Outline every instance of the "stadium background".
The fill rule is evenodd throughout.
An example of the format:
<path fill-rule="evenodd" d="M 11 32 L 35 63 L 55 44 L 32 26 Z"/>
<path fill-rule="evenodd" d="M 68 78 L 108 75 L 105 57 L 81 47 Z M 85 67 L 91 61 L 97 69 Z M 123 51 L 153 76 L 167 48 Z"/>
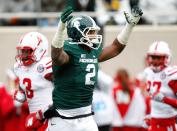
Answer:
<path fill-rule="evenodd" d="M 1 42 L 0 47 L 1 51 L 0 52 L 0 80 L 6 83 L 6 71 L 8 68 L 12 68 L 15 61 L 16 50 L 15 48 L 18 42 L 20 36 L 25 33 L 31 31 L 38 31 L 45 34 L 49 41 L 49 49 L 50 47 L 51 41 L 56 29 L 56 25 L 60 12 L 68 3 L 73 6 L 75 6 L 76 15 L 81 13 L 86 15 L 88 14 L 95 18 L 103 17 L 105 14 L 101 12 L 101 17 L 98 10 L 94 10 L 94 4 L 105 1 L 105 9 L 110 16 L 113 16 L 119 12 L 119 17 L 123 17 L 123 10 L 129 10 L 133 5 L 139 5 L 137 0 L 99 0 L 95 2 L 94 0 L 89 0 L 90 4 L 91 4 L 90 8 L 77 8 L 77 5 L 74 5 L 75 0 L 71 0 L 65 1 L 58 0 L 57 4 L 55 0 L 50 1 L 44 0 L 39 1 L 19 0 L 6 0 L 8 1 L 1 0 L 0 3 L 0 26 L 0 38 Z M 159 24 L 159 20 L 155 18 L 158 16 L 164 15 L 168 17 L 170 16 L 176 18 L 177 18 L 177 9 L 172 10 L 174 11 L 169 10 L 167 5 L 166 10 L 155 11 L 151 10 L 144 10 L 144 17 L 148 16 L 152 16 L 152 23 L 148 24 L 145 22 L 140 25 L 137 25 L 133 31 L 126 48 L 119 56 L 109 61 L 100 64 L 102 70 L 109 74 L 113 76 L 118 68 L 123 67 L 129 71 L 132 76 L 134 76 L 139 72 L 143 70 L 144 66 L 144 60 L 149 44 L 155 41 L 162 40 L 168 42 L 171 49 L 172 49 L 173 55 L 172 63 L 176 64 L 177 50 L 176 38 L 177 34 L 177 27 L 175 23 L 171 24 L 170 22 L 164 25 Z M 125 22 L 115 23 L 115 21 L 110 22 L 102 24 L 103 29 L 103 33 L 104 45 L 110 44 L 114 39 L 119 32 Z M 32 2 L 30 3 L 35 7 L 28 10 L 19 7 L 26 3 L 22 1 Z M 3 10 L 7 5 L 10 1 L 14 4 L 13 9 L 9 10 Z M 17 19 L 23 19 L 27 23 L 21 22 L 22 26 L 17 21 Z M 158 4 L 159 7 L 158 1 L 155 1 L 154 4 Z M 50 8 L 46 8 L 45 4 L 49 6 Z M 166 17 L 164 17 L 164 21 L 167 21 Z M 51 8 L 56 6 L 58 8 Z M 27 22 L 31 20 L 33 22 Z M 53 22 L 51 25 L 51 21 Z M 147 1 L 149 0 L 142 0 Z"/>
<path fill-rule="evenodd" d="M 127 46 L 125 50 L 117 57 L 113 59 L 106 62 L 100 64 L 100 65 L 103 70 L 104 71 L 112 76 L 114 76 L 114 75 L 118 68 L 126 68 L 130 73 L 133 76 L 143 70 L 144 66 L 144 58 L 149 45 L 154 41 L 159 40 L 163 40 L 169 43 L 169 45 L 172 50 L 173 54 L 172 63 L 176 64 L 177 52 L 177 46 L 176 41 L 177 37 L 177 27 L 175 26 L 162 26 L 164 27 L 156 26 L 137 26 L 134 30 L 130 38 Z M 48 39 L 50 44 L 53 36 L 55 33 L 55 27 L 47 27 L 43 28 L 35 27 L 1 27 L 0 30 L 0 38 L 1 42 L 0 47 L 1 47 L 0 56 L 0 72 L 1 72 L 0 76 L 0 80 L 5 82 L 6 80 L 6 70 L 9 68 L 13 67 L 13 65 L 15 61 L 16 50 L 16 46 L 18 42 L 20 36 L 26 32 L 33 31 L 38 31 L 45 34 L 46 35 Z M 105 35 L 104 36 L 104 41 L 105 45 L 110 44 L 120 30 L 121 26 L 106 26 L 104 30 Z"/>

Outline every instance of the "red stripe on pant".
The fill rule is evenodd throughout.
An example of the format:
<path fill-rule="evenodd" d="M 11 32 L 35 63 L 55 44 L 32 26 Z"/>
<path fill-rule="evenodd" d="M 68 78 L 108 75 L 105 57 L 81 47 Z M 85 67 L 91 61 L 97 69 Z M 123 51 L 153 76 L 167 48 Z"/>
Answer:
<path fill-rule="evenodd" d="M 150 127 L 148 131 L 176 131 L 175 125 L 176 121 L 175 117 L 170 117 L 172 118 L 152 118 L 150 123 Z"/>

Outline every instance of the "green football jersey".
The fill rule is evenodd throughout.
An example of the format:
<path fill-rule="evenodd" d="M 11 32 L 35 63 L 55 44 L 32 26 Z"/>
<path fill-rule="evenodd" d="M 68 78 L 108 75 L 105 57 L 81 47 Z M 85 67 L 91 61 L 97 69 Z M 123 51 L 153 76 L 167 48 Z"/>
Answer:
<path fill-rule="evenodd" d="M 70 62 L 67 64 L 60 67 L 60 66 L 53 65 L 54 85 L 55 87 L 53 93 L 53 103 L 56 108 L 63 109 L 71 109 L 83 107 L 90 105 L 91 105 L 92 101 L 93 91 L 97 80 L 98 66 L 98 58 L 102 50 L 102 46 L 97 50 L 93 49 L 89 52 L 85 50 L 76 44 L 70 43 L 70 41 L 65 41 L 64 46 L 64 50 L 69 54 L 70 58 Z"/>

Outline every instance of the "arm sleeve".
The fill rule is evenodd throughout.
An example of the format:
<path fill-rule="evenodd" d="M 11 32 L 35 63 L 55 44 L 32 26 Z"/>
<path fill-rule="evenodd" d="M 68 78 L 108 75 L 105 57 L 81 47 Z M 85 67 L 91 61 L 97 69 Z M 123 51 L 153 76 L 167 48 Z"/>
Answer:
<path fill-rule="evenodd" d="M 163 102 L 175 108 L 177 108 L 177 100 L 175 98 L 167 97 L 169 96 L 164 96 L 162 100 Z M 177 94 L 177 80 L 171 80 L 168 84 L 168 85 L 176 96 Z"/>
<path fill-rule="evenodd" d="M 45 79 L 50 80 L 51 80 L 52 74 L 52 61 L 50 57 L 47 57 L 43 63 L 42 63 L 44 67 L 44 72 L 43 70 L 42 75 Z"/>
<path fill-rule="evenodd" d="M 168 84 L 168 85 L 173 91 L 176 96 L 177 94 L 177 80 L 171 80 Z"/>
<path fill-rule="evenodd" d="M 177 100 L 174 98 L 170 98 L 165 96 L 163 99 L 163 102 L 175 108 L 177 108 Z"/>

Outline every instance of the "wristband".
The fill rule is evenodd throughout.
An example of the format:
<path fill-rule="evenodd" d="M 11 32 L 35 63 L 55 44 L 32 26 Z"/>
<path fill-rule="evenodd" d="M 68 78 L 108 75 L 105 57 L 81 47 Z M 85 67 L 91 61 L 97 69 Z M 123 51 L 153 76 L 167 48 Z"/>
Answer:
<path fill-rule="evenodd" d="M 121 44 L 126 45 L 128 41 L 130 35 L 134 26 L 129 24 L 126 24 L 126 25 L 120 33 L 118 34 L 117 39 Z"/>
<path fill-rule="evenodd" d="M 64 37 L 65 23 L 63 23 L 60 19 L 58 26 L 58 28 L 52 41 L 52 46 L 56 48 L 62 48 L 64 44 Z"/>

